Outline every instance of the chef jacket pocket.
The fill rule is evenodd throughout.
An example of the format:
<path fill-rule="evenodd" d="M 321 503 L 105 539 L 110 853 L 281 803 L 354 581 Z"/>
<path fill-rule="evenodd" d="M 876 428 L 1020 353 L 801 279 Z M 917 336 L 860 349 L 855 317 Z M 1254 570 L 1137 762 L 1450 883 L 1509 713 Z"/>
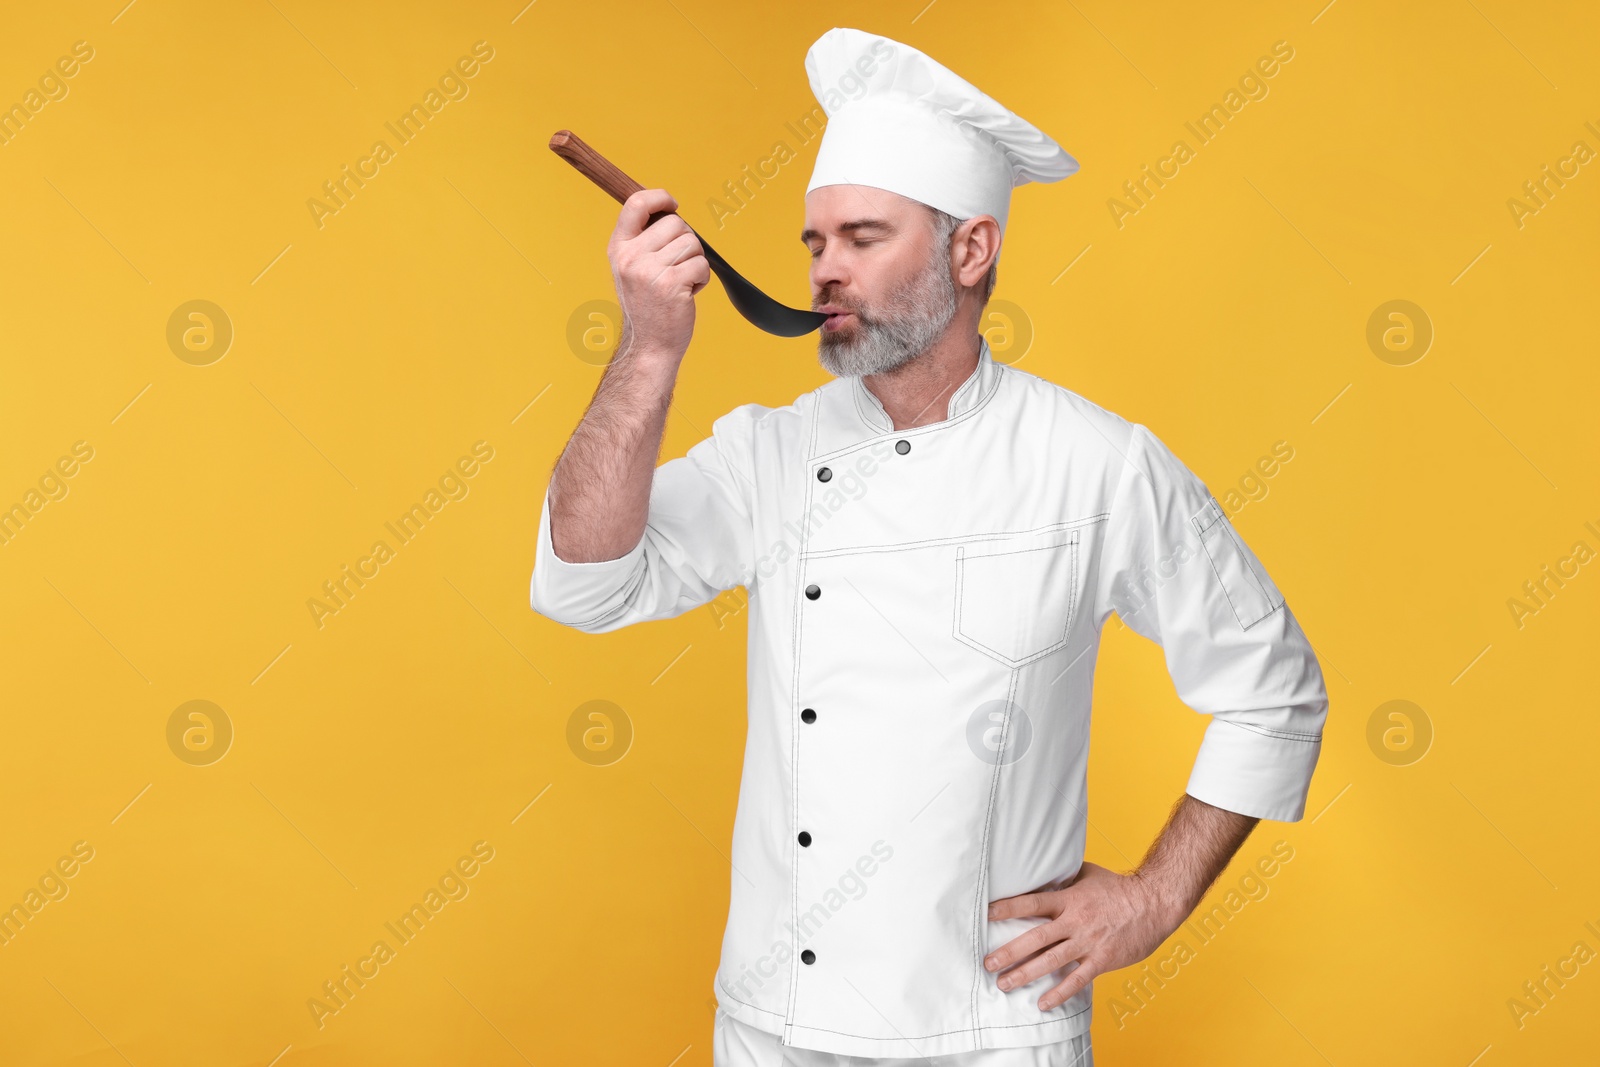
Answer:
<path fill-rule="evenodd" d="M 1191 521 L 1209 560 L 1211 568 L 1224 593 L 1239 624 L 1247 630 L 1270 614 L 1285 601 L 1253 554 L 1236 533 L 1217 499 L 1212 495 L 1204 507 Z"/>
<path fill-rule="evenodd" d="M 955 637 L 1015 668 L 1065 646 L 1076 609 L 1078 529 L 1055 529 L 970 542 L 957 548 L 956 571 Z"/>

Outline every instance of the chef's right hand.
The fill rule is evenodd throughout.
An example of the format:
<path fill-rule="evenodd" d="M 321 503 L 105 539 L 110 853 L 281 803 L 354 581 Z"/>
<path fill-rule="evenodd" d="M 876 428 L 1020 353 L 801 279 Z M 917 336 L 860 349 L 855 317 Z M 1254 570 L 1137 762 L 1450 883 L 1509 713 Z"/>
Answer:
<path fill-rule="evenodd" d="M 633 193 L 624 204 L 607 250 L 624 322 L 623 334 L 631 354 L 643 352 L 678 359 L 685 355 L 695 324 L 695 295 L 709 283 L 710 269 L 699 240 L 680 216 L 668 215 L 647 226 L 648 217 L 658 211 L 674 211 L 678 204 L 664 189 L 648 189 Z"/>

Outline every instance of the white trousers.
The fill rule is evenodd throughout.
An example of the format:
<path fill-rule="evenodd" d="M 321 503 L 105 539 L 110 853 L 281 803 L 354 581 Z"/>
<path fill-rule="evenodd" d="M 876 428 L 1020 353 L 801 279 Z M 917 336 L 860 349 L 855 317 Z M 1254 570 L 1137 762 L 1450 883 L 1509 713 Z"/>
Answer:
<path fill-rule="evenodd" d="M 778 1035 L 768 1033 L 730 1016 L 719 1006 L 715 1012 L 713 1039 L 713 1067 L 910 1067 L 924 1065 L 935 1067 L 1094 1067 L 1089 1032 L 1052 1044 L 1017 1048 L 991 1049 L 933 1057 L 913 1058 L 858 1057 L 782 1045 Z"/>

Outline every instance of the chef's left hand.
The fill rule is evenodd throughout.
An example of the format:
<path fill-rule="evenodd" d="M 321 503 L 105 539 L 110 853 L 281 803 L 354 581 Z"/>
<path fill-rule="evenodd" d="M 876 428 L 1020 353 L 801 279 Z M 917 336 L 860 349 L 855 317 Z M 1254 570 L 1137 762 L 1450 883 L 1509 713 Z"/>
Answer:
<path fill-rule="evenodd" d="M 999 988 L 1009 991 L 1078 960 L 1078 967 L 1037 1001 L 1041 1011 L 1049 1010 L 1080 992 L 1097 974 L 1133 965 L 1150 955 L 1183 921 L 1159 900 L 1152 886 L 1136 874 L 1123 875 L 1085 861 L 1071 884 L 1058 891 L 1029 893 L 993 901 L 987 915 L 992 920 L 1043 915 L 1050 920 L 1011 940 L 985 958 L 985 968 L 994 973 L 1016 964 L 998 978 Z"/>

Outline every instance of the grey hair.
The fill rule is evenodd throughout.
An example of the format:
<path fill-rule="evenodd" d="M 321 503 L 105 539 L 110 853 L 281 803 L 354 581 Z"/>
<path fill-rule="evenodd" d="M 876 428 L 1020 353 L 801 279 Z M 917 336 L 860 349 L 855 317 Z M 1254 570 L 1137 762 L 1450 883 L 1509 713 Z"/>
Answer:
<path fill-rule="evenodd" d="M 931 206 L 927 206 L 932 222 L 935 239 L 935 247 L 943 247 L 948 256 L 954 232 L 964 221 Z M 979 288 L 980 305 L 985 305 L 989 300 L 997 281 L 998 256 L 997 254 Z"/>

